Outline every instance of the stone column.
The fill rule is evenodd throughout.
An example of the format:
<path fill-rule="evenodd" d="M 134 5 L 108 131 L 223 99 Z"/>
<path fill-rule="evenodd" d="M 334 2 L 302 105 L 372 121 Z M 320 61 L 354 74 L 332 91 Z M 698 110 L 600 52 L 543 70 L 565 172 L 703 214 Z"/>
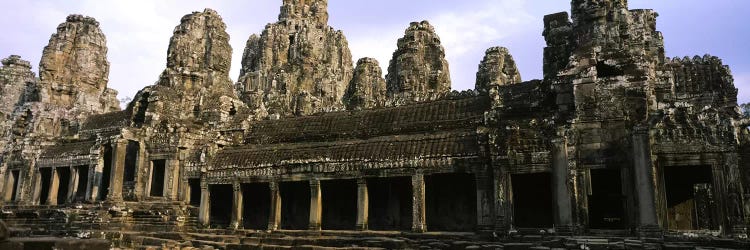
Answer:
<path fill-rule="evenodd" d="M 109 176 L 103 176 L 104 162 L 104 146 L 101 146 L 100 153 L 98 157 L 97 164 L 90 167 L 89 185 L 89 189 L 87 192 L 87 197 L 90 202 L 95 202 L 98 198 L 102 182 L 104 178 L 109 178 Z"/>
<path fill-rule="evenodd" d="M 168 164 L 167 168 L 165 171 L 165 175 L 168 175 L 170 177 L 165 176 L 164 196 L 171 200 L 178 200 L 178 193 L 180 169 L 179 166 L 180 162 L 179 158 L 179 152 L 174 159 L 167 160 L 166 164 Z"/>
<path fill-rule="evenodd" d="M 12 202 L 12 197 L 13 187 L 15 184 L 15 179 L 12 173 L 12 171 L 8 170 L 6 172 L 6 181 L 3 187 L 3 201 L 6 202 Z"/>
<path fill-rule="evenodd" d="M 208 227 L 210 222 L 210 193 L 207 184 L 203 178 L 201 181 L 201 198 L 199 210 L 199 222 L 203 227 Z"/>
<path fill-rule="evenodd" d="M 356 229 L 363 231 L 368 229 L 369 204 L 368 189 L 366 179 L 357 179 L 358 194 L 357 209 L 357 214 Z"/>
<path fill-rule="evenodd" d="M 279 188 L 279 183 L 275 182 L 269 183 L 270 189 L 270 209 L 268 225 L 267 229 L 272 231 L 279 229 L 280 224 L 281 220 L 281 206 L 282 202 Z"/>
<path fill-rule="evenodd" d="M 493 231 L 494 224 L 492 208 L 494 204 L 492 193 L 493 193 L 492 186 L 492 181 L 488 172 L 486 169 L 475 174 L 476 192 L 477 227 L 478 232 L 487 233 Z"/>
<path fill-rule="evenodd" d="M 70 172 L 70 178 L 68 189 L 67 199 L 67 203 L 72 203 L 74 202 L 77 191 L 79 179 L 78 176 L 78 168 L 76 167 L 71 166 L 70 168 L 69 166 Z"/>
<path fill-rule="evenodd" d="M 320 185 L 320 180 L 310 180 L 310 190 L 311 192 L 309 224 L 309 230 L 321 230 L 322 208 L 322 197 Z"/>
<path fill-rule="evenodd" d="M 641 236 L 652 236 L 659 235 L 661 232 L 656 215 L 654 179 L 653 174 L 650 148 L 649 131 L 647 127 L 635 127 L 633 134 L 633 153 L 634 175 L 638 208 L 638 231 Z"/>
<path fill-rule="evenodd" d="M 35 167 L 33 171 L 32 169 L 33 174 L 30 176 L 33 176 L 33 183 L 32 181 L 33 186 L 31 188 L 33 191 L 31 199 L 32 200 L 27 203 L 34 205 L 41 205 L 41 195 L 42 177 L 40 169 L 36 168 Z"/>
<path fill-rule="evenodd" d="M 555 227 L 557 232 L 562 233 L 571 233 L 573 230 L 573 215 L 572 210 L 571 195 L 568 183 L 569 179 L 569 171 L 567 145 L 566 137 L 552 139 L 552 181 L 554 193 L 555 205 Z"/>
<path fill-rule="evenodd" d="M 424 174 L 417 174 L 412 177 L 413 202 L 412 231 L 417 232 L 426 232 L 427 230 L 426 224 L 425 197 L 425 191 Z"/>
<path fill-rule="evenodd" d="M 233 204 L 231 216 L 231 220 L 230 227 L 235 230 L 242 228 L 243 224 L 243 194 L 240 182 L 233 183 Z"/>
<path fill-rule="evenodd" d="M 111 169 L 110 182 L 110 190 L 108 200 L 114 202 L 118 202 L 123 200 L 122 193 L 124 172 L 125 158 L 127 150 L 127 144 L 128 144 L 126 140 L 120 140 L 115 143 L 113 150 L 113 153 Z"/>
<path fill-rule="evenodd" d="M 57 198 L 59 187 L 59 179 L 58 172 L 56 168 L 52 167 L 51 170 L 51 178 L 49 190 L 47 199 L 46 204 L 49 205 L 57 205 Z"/>

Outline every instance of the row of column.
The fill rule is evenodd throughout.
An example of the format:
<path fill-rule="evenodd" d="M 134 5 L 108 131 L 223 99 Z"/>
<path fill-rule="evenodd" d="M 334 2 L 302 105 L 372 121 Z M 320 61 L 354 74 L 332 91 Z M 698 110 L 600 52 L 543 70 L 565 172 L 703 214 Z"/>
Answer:
<path fill-rule="evenodd" d="M 425 191 L 424 174 L 412 175 L 413 202 L 412 221 L 412 230 L 416 232 L 426 232 Z M 321 230 L 322 214 L 322 197 L 320 180 L 310 180 L 310 200 L 309 219 L 308 230 Z M 367 183 L 365 179 L 357 179 L 357 207 L 356 230 L 368 230 L 369 200 Z M 278 182 L 271 182 L 270 185 L 270 211 L 267 230 L 275 230 L 279 229 L 281 221 L 281 196 Z M 231 216 L 230 227 L 234 229 L 240 228 L 243 223 L 243 197 L 241 183 L 233 183 L 233 204 L 231 212 Z M 210 194 L 208 186 L 205 181 L 201 181 L 201 198 L 199 214 L 199 222 L 206 227 L 210 222 Z"/>

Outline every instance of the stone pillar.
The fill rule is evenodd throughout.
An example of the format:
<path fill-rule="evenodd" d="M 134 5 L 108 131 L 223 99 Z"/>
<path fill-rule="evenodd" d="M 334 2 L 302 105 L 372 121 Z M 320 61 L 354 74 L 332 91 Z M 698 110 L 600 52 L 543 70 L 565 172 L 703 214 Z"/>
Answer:
<path fill-rule="evenodd" d="M 661 234 L 661 230 L 659 226 L 656 213 L 655 198 L 655 191 L 650 148 L 649 129 L 644 127 L 635 127 L 633 134 L 633 158 L 634 175 L 638 208 L 638 219 L 637 223 L 639 235 L 644 236 L 657 236 Z"/>
<path fill-rule="evenodd" d="M 366 179 L 357 179 L 358 192 L 357 209 L 357 214 L 356 229 L 363 231 L 368 229 L 369 204 L 368 189 Z"/>
<path fill-rule="evenodd" d="M 58 172 L 56 168 L 52 167 L 51 170 L 51 178 L 49 190 L 47 199 L 46 204 L 49 205 L 57 205 L 57 198 L 59 187 L 59 179 Z"/>
<path fill-rule="evenodd" d="M 41 195 L 42 177 L 40 169 L 36 168 L 34 168 L 32 176 L 33 176 L 33 183 L 32 181 L 33 186 L 30 188 L 33 190 L 32 194 L 31 201 L 28 201 L 29 204 L 36 205 L 41 205 Z"/>
<path fill-rule="evenodd" d="M 571 233 L 573 230 L 573 218 L 571 196 L 570 189 L 568 182 L 570 177 L 569 172 L 567 145 L 566 137 L 552 139 L 552 181 L 554 193 L 555 205 L 555 227 L 557 232 L 562 233 Z"/>
<path fill-rule="evenodd" d="M 167 160 L 166 164 L 168 164 L 167 168 L 165 171 L 165 179 L 164 196 L 171 200 L 178 200 L 178 193 L 180 169 L 179 166 L 180 162 L 179 158 L 179 152 L 174 159 Z"/>
<path fill-rule="evenodd" d="M 310 203 L 309 230 L 321 230 L 322 208 L 322 197 L 320 185 L 320 180 L 310 180 L 310 189 L 311 193 L 310 198 L 311 198 Z"/>
<path fill-rule="evenodd" d="M 210 193 L 206 182 L 203 178 L 201 181 L 201 198 L 199 210 L 199 222 L 203 227 L 208 227 L 210 222 Z"/>
<path fill-rule="evenodd" d="M 102 182 L 104 178 L 109 178 L 109 176 L 103 176 L 104 162 L 104 147 L 103 145 L 99 151 L 100 153 L 98 157 L 97 163 L 95 166 L 91 166 L 90 169 L 89 182 L 90 182 L 89 186 L 87 193 L 87 197 L 90 202 L 94 202 L 97 200 L 100 190 Z"/>
<path fill-rule="evenodd" d="M 412 227 L 412 231 L 417 232 L 426 232 L 427 230 L 426 224 L 425 197 L 425 191 L 424 174 L 417 174 L 412 177 L 413 203 Z"/>
<path fill-rule="evenodd" d="M 273 231 L 279 229 L 280 224 L 281 220 L 281 206 L 282 202 L 280 194 L 279 185 L 276 181 L 269 183 L 270 189 L 270 209 L 268 225 L 267 229 Z"/>
<path fill-rule="evenodd" d="M 475 174 L 476 192 L 477 225 L 477 230 L 485 234 L 493 231 L 494 224 L 493 215 L 494 214 L 492 209 L 494 204 L 492 193 L 493 193 L 492 182 L 489 172 L 486 169 Z"/>
<path fill-rule="evenodd" d="M 12 171 L 8 170 L 6 172 L 6 179 L 5 183 L 3 187 L 3 201 L 6 202 L 12 202 L 12 197 L 13 187 L 15 184 L 15 179 L 12 173 Z"/>
<path fill-rule="evenodd" d="M 115 143 L 113 149 L 113 153 L 111 169 L 110 182 L 110 190 L 108 200 L 114 202 L 118 202 L 123 201 L 122 195 L 125 159 L 128 144 L 126 140 L 120 140 Z"/>
<path fill-rule="evenodd" d="M 67 203 L 72 203 L 74 202 L 77 191 L 79 179 L 78 176 L 78 168 L 76 167 L 72 167 L 71 165 L 70 170 L 70 178 L 68 189 L 67 199 Z"/>
<path fill-rule="evenodd" d="M 233 183 L 233 205 L 232 209 L 231 216 L 230 228 L 235 230 L 243 227 L 243 194 L 240 182 Z"/>

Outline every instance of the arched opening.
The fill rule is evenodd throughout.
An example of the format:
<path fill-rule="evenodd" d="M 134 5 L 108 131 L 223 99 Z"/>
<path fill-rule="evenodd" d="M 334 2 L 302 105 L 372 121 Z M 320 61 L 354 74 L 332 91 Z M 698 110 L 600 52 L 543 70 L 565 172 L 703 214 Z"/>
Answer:
<path fill-rule="evenodd" d="M 279 188 L 282 201 L 281 229 L 300 230 L 307 230 L 309 225 L 310 201 L 310 184 L 306 181 L 299 181 L 297 182 L 286 182 L 280 183 Z"/>
<path fill-rule="evenodd" d="M 210 197 L 210 225 L 214 228 L 226 228 L 230 225 L 232 210 L 233 202 L 233 189 L 232 185 L 209 185 Z"/>
<path fill-rule="evenodd" d="M 427 229 L 431 231 L 461 231 L 465 232 L 474 231 L 476 227 L 477 218 L 476 214 L 477 210 L 476 205 L 476 179 L 473 174 L 461 173 L 451 173 L 449 174 L 438 174 L 425 176 L 425 188 Z"/>
<path fill-rule="evenodd" d="M 40 188 L 39 204 L 42 205 L 46 205 L 49 197 L 49 192 L 51 184 L 52 169 L 50 168 L 41 168 L 39 169 L 40 173 Z"/>
<path fill-rule="evenodd" d="M 243 221 L 245 229 L 261 230 L 265 230 L 267 229 L 270 213 L 271 204 L 270 197 L 270 188 L 268 183 L 254 183 L 250 184 L 242 184 L 243 204 Z"/>
<path fill-rule="evenodd" d="M 534 173 L 532 174 L 517 174 L 511 176 L 512 188 L 513 218 L 513 223 L 516 227 L 525 228 L 549 228 L 553 227 L 554 221 L 553 198 L 550 173 Z"/>
<path fill-rule="evenodd" d="M 412 223 L 412 210 L 413 205 L 412 198 L 412 188 L 411 177 L 396 177 L 392 178 L 372 178 L 367 180 L 369 205 L 368 206 L 369 213 L 368 220 L 368 228 L 371 230 L 389 231 L 396 230 L 410 230 Z"/>
<path fill-rule="evenodd" d="M 67 198 L 69 194 L 69 190 L 71 174 L 69 167 L 60 167 L 56 169 L 59 181 L 58 190 L 56 199 L 58 205 L 64 204 L 67 202 Z"/>
<path fill-rule="evenodd" d="M 337 180 L 321 181 L 322 211 L 322 216 L 321 227 L 325 230 L 355 230 L 357 214 L 357 185 L 356 180 L 350 179 L 348 180 Z"/>

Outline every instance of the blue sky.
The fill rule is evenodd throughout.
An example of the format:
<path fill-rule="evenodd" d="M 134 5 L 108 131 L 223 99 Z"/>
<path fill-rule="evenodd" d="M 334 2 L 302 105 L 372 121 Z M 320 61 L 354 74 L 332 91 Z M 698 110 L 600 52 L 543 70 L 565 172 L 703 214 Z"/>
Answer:
<path fill-rule="evenodd" d="M 42 50 L 51 35 L 68 14 L 77 13 L 91 16 L 99 20 L 108 41 L 111 69 L 109 86 L 120 92 L 119 98 L 132 97 L 140 88 L 154 83 L 165 66 L 168 43 L 173 30 L 183 15 L 208 8 L 217 10 L 227 24 L 234 53 L 230 77 L 237 79 L 244 44 L 249 35 L 261 32 L 265 24 L 276 21 L 281 0 L 218 1 L 214 0 L 25 0 L 0 0 L 0 57 L 17 54 L 30 61 L 36 70 Z M 570 10 L 570 0 L 411 0 L 407 1 L 387 0 L 372 1 L 356 0 L 329 0 L 330 25 L 345 32 L 355 61 L 361 57 L 376 57 L 385 71 L 397 40 L 411 21 L 428 20 L 435 26 L 446 50 L 450 66 L 454 89 L 460 90 L 473 88 L 477 66 L 487 48 L 494 46 L 508 47 L 518 63 L 523 79 L 529 80 L 541 77 L 543 40 L 542 33 L 542 17 L 546 14 Z M 739 102 L 750 102 L 750 25 L 747 26 L 750 1 L 744 0 L 630 0 L 630 9 L 655 9 L 660 15 L 657 28 L 664 33 L 667 55 L 671 57 L 710 54 L 723 58 L 733 71 L 736 85 L 740 90 Z"/>

